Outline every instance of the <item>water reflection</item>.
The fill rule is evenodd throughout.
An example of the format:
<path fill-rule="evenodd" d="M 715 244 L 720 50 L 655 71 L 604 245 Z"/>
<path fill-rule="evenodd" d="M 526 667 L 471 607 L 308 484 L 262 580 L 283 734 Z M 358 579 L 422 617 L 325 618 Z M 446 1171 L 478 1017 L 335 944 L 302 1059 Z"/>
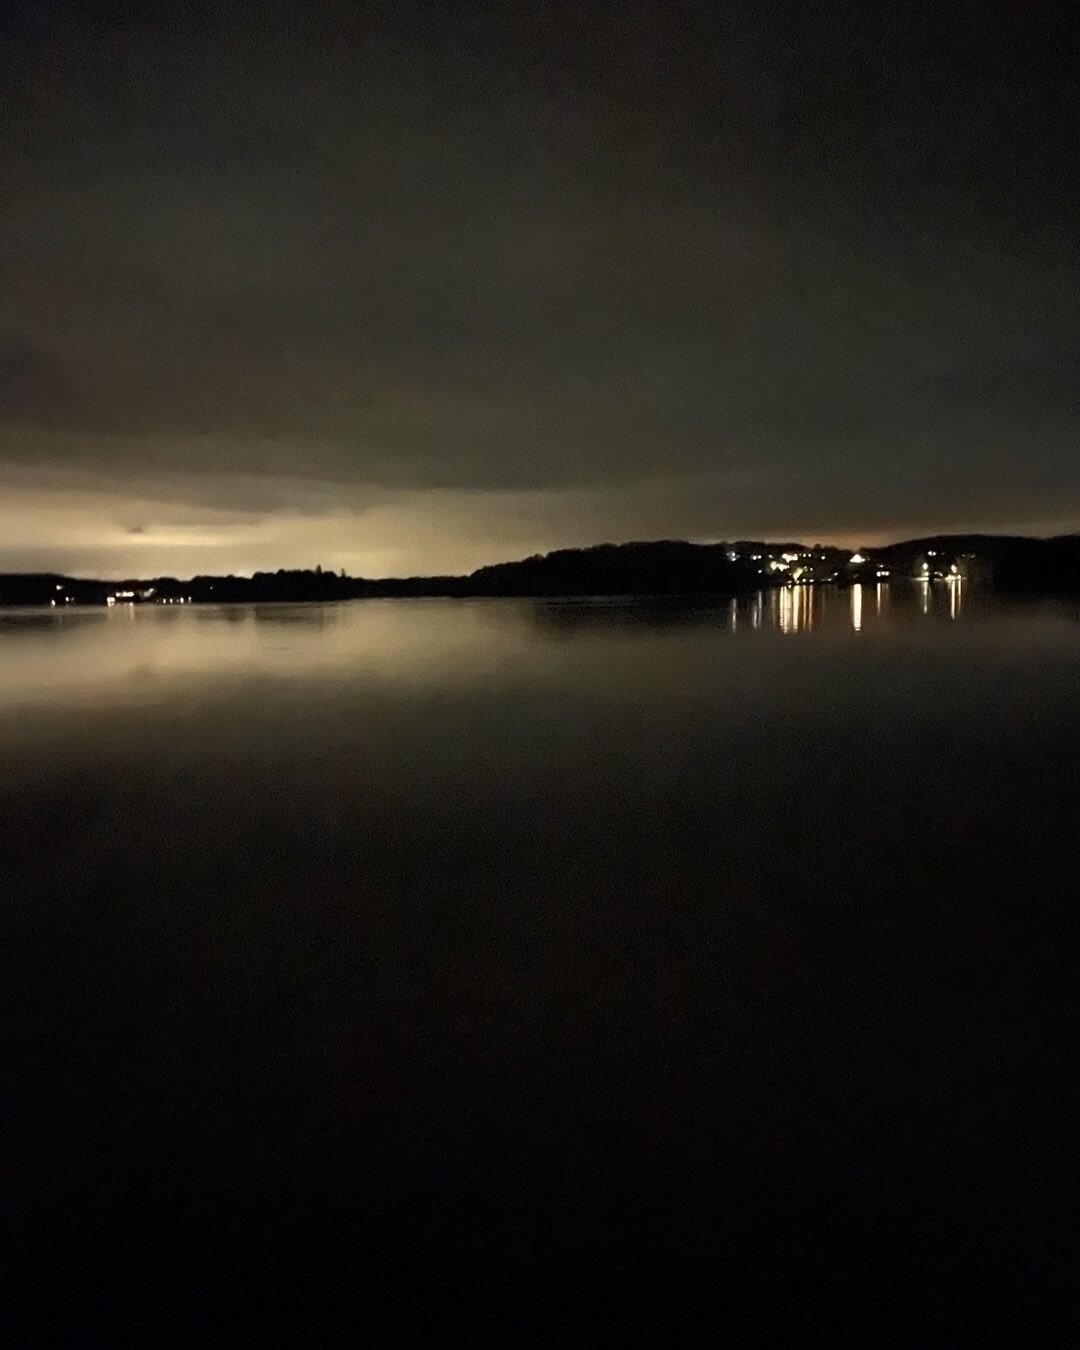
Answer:
<path fill-rule="evenodd" d="M 270 604 L 255 607 L 250 611 L 256 623 L 283 624 L 320 628 L 339 621 L 341 612 L 338 606 L 313 604 L 307 605 Z M 234 613 L 241 618 L 245 612 L 244 607 L 234 607 Z"/>
<path fill-rule="evenodd" d="M 0 639 L 6 642 L 12 639 L 42 635 L 53 637 L 74 634 L 93 621 L 103 622 L 112 616 L 111 610 L 67 608 L 54 610 L 12 608 L 8 609 L 0 607 Z"/>
<path fill-rule="evenodd" d="M 775 593 L 777 597 L 776 612 L 776 626 L 781 633 L 787 635 L 811 631 L 813 627 L 814 607 L 814 596 L 811 588 L 804 586 L 791 586 L 783 588 Z"/>
<path fill-rule="evenodd" d="M 381 600 L 322 605 L 202 607 L 118 607 L 114 609 L 0 610 L 0 706 L 94 702 L 137 704 L 159 699 L 170 686 L 186 695 L 195 680 L 215 682 L 241 678 L 294 678 L 318 674 L 338 680 L 419 684 L 474 684 L 534 664 L 542 651 L 575 639 L 633 643 L 633 660 L 642 659 L 645 645 L 659 646 L 667 632 L 695 629 L 738 643 L 778 635 L 832 641 L 879 639 L 925 617 L 949 624 L 983 619 L 1006 609 L 1005 603 L 957 578 L 934 583 L 928 581 L 877 583 L 871 604 L 866 587 L 789 586 L 718 601 L 652 600 Z"/>
<path fill-rule="evenodd" d="M 199 682 L 212 683 L 251 677 L 354 677 L 408 683 L 453 675 L 480 674 L 485 659 L 495 663 L 522 659 L 531 642 L 527 628 L 519 622 L 505 626 L 494 642 L 482 607 L 411 601 L 344 605 L 132 607 L 38 612 L 0 611 L 0 704 L 144 704 L 160 702 L 170 687 L 185 695 Z"/>
<path fill-rule="evenodd" d="M 526 615 L 532 625 L 550 635 L 610 630 L 645 631 L 672 626 L 679 627 L 705 625 L 715 628 L 719 624 L 736 633 L 745 620 L 746 598 L 725 602 L 646 598 L 638 600 L 615 600 L 591 598 L 540 600 L 497 600 L 473 602 L 446 602 L 456 613 L 469 616 L 465 622 L 472 623 L 474 615 L 481 617 L 485 626 L 517 626 Z M 412 605 L 413 601 L 373 603 Z"/>
<path fill-rule="evenodd" d="M 851 587 L 851 622 L 854 632 L 860 632 L 862 628 L 862 587 L 859 583 Z"/>
<path fill-rule="evenodd" d="M 948 578 L 946 584 L 948 589 L 949 603 L 949 614 L 950 620 L 956 620 L 960 615 L 962 604 L 962 581 L 959 575 L 953 575 Z"/>

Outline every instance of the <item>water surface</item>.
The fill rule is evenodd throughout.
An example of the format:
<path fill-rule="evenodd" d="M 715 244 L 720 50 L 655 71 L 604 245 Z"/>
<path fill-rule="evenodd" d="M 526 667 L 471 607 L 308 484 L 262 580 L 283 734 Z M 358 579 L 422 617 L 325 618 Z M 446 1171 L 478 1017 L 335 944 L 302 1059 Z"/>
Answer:
<path fill-rule="evenodd" d="M 798 1315 L 823 1298 L 855 1317 L 931 1318 L 912 1289 L 945 1289 L 971 1329 L 1075 1276 L 1077 867 L 1080 862 L 1080 624 L 1075 604 L 1009 604 L 944 585 L 777 592 L 713 606 L 600 602 L 376 601 L 330 606 L 0 611 L 0 879 L 7 953 L 8 1210 L 15 1268 L 80 1296 L 81 1344 L 110 1309 L 145 1302 L 176 1326 L 194 1325 L 225 1291 L 248 1311 L 352 1297 L 439 1328 L 459 1301 L 486 1315 L 507 1304 L 540 1335 L 591 1315 L 660 1313 L 704 1303 L 716 1317 Z"/>

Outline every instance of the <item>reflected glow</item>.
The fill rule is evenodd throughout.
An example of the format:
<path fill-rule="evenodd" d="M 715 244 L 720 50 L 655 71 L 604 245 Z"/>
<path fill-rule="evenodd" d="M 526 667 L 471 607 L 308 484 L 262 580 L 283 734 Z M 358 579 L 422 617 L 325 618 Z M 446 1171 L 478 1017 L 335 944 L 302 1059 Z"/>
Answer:
<path fill-rule="evenodd" d="M 955 620 L 959 617 L 962 606 L 962 592 L 963 588 L 961 578 L 956 574 L 948 576 L 949 614 L 950 620 Z"/>
<path fill-rule="evenodd" d="M 863 603 L 862 586 L 857 584 L 851 589 L 851 624 L 855 632 L 860 632 L 862 627 L 862 617 Z"/>
<path fill-rule="evenodd" d="M 327 687 L 348 688 L 366 699 L 388 689 L 443 690 L 481 685 L 543 668 L 548 679 L 570 678 L 580 653 L 587 650 L 620 674 L 615 683 L 670 659 L 671 643 L 694 629 L 711 628 L 715 637 L 812 634 L 816 644 L 861 633 L 860 643 L 875 642 L 915 622 L 926 637 L 926 624 L 964 621 L 968 583 L 954 576 L 941 583 L 942 599 L 931 606 L 932 583 L 872 584 L 848 588 L 789 584 L 712 605 L 675 607 L 629 602 L 378 600 L 323 605 L 199 606 L 118 603 L 111 607 L 89 608 L 58 603 L 35 610 L 0 609 L 0 712 L 13 708 L 81 709 L 155 705 L 178 714 L 204 691 L 223 698 L 234 682 L 245 681 L 256 704 L 261 683 L 321 679 Z M 16 729 L 21 719 L 5 718 Z"/>
<path fill-rule="evenodd" d="M 0 707 L 18 705 L 100 706 L 149 704 L 186 698 L 205 681 L 217 687 L 227 680 L 307 678 L 315 675 L 377 687 L 382 683 L 413 686 L 445 681 L 467 684 L 485 680 L 494 670 L 525 665 L 537 641 L 519 606 L 460 606 L 439 601 L 371 602 L 340 605 L 181 606 L 117 604 L 108 608 L 0 609 Z"/>
<path fill-rule="evenodd" d="M 813 624 L 812 602 L 813 594 L 809 587 L 797 586 L 783 587 L 779 592 L 777 626 L 784 635 L 811 631 Z"/>

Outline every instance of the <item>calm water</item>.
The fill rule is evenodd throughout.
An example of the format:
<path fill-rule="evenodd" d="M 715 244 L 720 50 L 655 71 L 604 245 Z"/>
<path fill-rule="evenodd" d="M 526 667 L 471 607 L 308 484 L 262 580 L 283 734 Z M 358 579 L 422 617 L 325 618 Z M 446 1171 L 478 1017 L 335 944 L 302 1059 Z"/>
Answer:
<path fill-rule="evenodd" d="M 985 1344 L 1002 1317 L 1037 1308 L 1076 1280 L 1080 790 L 1080 613 L 1076 605 L 1009 605 L 943 585 L 777 594 L 709 609 L 582 603 L 363 602 L 340 606 L 0 612 L 0 878 L 6 955 L 4 1220 L 11 1282 L 33 1290 L 41 1326 L 19 1344 L 105 1344 L 102 1328 L 149 1307 L 163 1327 L 210 1345 L 204 1325 L 351 1305 L 346 1344 L 371 1334 L 377 1312 L 440 1340 L 456 1305 L 483 1323 L 509 1311 L 520 1332 L 556 1343 L 566 1325 L 657 1315 L 671 1326 L 702 1304 L 714 1327 L 828 1317 L 833 1341 L 921 1343 L 946 1308 Z"/>

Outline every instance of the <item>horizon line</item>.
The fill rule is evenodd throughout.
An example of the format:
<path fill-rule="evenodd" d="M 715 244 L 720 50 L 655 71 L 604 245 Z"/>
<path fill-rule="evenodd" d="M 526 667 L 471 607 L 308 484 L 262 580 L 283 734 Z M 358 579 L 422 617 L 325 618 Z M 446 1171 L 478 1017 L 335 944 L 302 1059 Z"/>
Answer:
<path fill-rule="evenodd" d="M 354 575 L 342 568 L 324 567 L 320 564 L 283 566 L 271 569 L 257 568 L 247 573 L 202 571 L 183 577 L 161 572 L 154 574 L 111 576 L 80 571 L 29 570 L 5 571 L 1 575 L 11 577 L 52 576 L 85 582 L 121 582 L 139 580 L 158 580 L 193 581 L 200 576 L 250 580 L 257 576 L 272 576 L 282 573 L 321 573 L 356 581 L 382 582 L 424 580 L 464 580 L 488 568 L 515 564 L 533 558 L 605 548 L 623 548 L 638 545 L 679 544 L 703 548 L 746 543 L 780 547 L 790 545 L 811 549 L 820 548 L 839 553 L 872 553 L 914 544 L 954 539 L 1015 540 L 1043 542 L 1080 537 L 1079 528 L 1048 534 L 983 530 L 953 530 L 902 536 L 887 542 L 852 546 L 815 541 L 812 545 L 794 535 L 773 537 L 744 535 L 721 538 L 638 537 L 621 540 L 603 540 L 587 544 L 563 545 L 540 552 L 521 554 L 491 562 L 463 572 L 420 572 L 382 576 Z"/>

